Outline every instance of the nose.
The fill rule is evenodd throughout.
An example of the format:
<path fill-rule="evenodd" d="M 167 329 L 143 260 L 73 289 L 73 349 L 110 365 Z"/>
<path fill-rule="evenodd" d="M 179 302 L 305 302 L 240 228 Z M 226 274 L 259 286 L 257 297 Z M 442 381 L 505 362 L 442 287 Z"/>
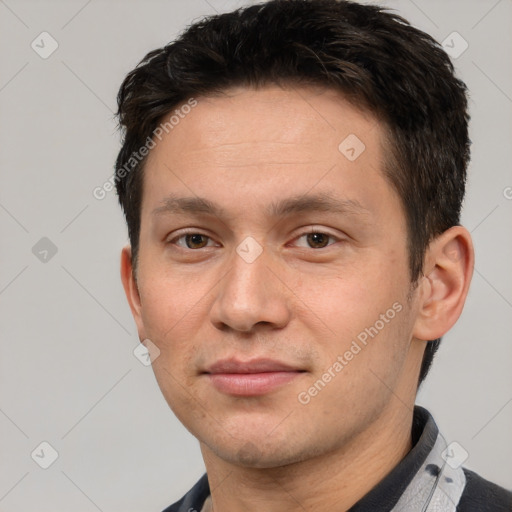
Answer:
<path fill-rule="evenodd" d="M 243 258 L 238 252 L 234 251 L 230 263 L 230 268 L 219 283 L 216 296 L 211 309 L 211 323 L 220 330 L 230 330 L 247 333 L 255 330 L 259 324 L 269 327 L 282 328 L 289 322 L 291 317 L 290 304 L 292 293 L 287 287 L 276 265 L 272 265 L 271 256 L 265 249 L 254 261 Z"/>

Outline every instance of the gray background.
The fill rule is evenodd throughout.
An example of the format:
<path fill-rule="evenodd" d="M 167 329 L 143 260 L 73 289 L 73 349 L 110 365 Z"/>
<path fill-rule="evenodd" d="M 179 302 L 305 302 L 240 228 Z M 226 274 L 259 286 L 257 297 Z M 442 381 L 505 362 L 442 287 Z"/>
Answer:
<path fill-rule="evenodd" d="M 126 229 L 113 192 L 100 202 L 91 193 L 111 175 L 119 141 L 113 116 L 115 96 L 123 77 L 148 51 L 165 44 L 195 18 L 245 4 L 231 0 L 149 1 L 42 1 L 0 0 L 1 73 L 0 78 L 1 142 L 0 224 L 2 236 L 0 263 L 0 324 L 2 329 L 0 367 L 0 511 L 121 511 L 160 510 L 182 495 L 204 471 L 196 440 L 176 421 L 160 393 L 151 370 L 132 354 L 139 341 L 119 280 L 119 252 L 127 240 Z M 420 391 L 418 402 L 430 408 L 448 441 L 458 441 L 469 454 L 466 466 L 503 485 L 512 488 L 512 403 L 511 340 L 512 316 L 511 143 L 512 139 L 511 0 L 418 1 L 383 1 L 441 42 L 455 30 L 469 43 L 468 49 L 453 61 L 471 91 L 473 156 L 463 221 L 472 233 L 476 247 L 476 269 L 471 291 L 461 320 L 445 338 L 428 381 Z M 49 442 L 60 455 L 48 469 L 42 469 L 30 456 L 43 440 Z M 42 31 L 48 31 L 60 46 L 45 60 L 30 47 Z M 58 252 L 53 254 L 43 236 L 51 240 Z"/>

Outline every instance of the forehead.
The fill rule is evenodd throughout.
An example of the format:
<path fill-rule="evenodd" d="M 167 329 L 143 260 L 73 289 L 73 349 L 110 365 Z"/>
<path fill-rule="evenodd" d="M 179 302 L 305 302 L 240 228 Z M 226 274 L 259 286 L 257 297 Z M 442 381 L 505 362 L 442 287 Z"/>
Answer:
<path fill-rule="evenodd" d="M 370 143 L 381 135 L 377 120 L 367 112 L 356 108 L 346 101 L 340 93 L 331 89 L 316 87 L 291 87 L 283 89 L 275 84 L 257 90 L 245 87 L 232 88 L 216 95 L 196 98 L 197 106 L 186 115 L 163 137 L 169 149 L 179 148 L 180 152 L 195 153 L 199 151 L 222 147 L 224 158 L 228 158 L 230 154 L 234 156 L 238 166 L 240 158 L 249 153 L 254 165 L 267 159 L 267 152 L 278 153 L 285 159 L 289 153 L 296 154 L 298 144 L 302 149 L 300 163 L 306 162 L 308 155 L 312 161 L 318 162 L 323 159 L 319 150 L 326 147 L 337 149 L 340 142 L 350 134 L 359 135 Z"/>
<path fill-rule="evenodd" d="M 351 105 L 337 91 L 323 88 L 281 88 L 276 85 L 256 90 L 242 87 L 231 89 L 220 95 L 194 98 L 198 104 L 179 120 L 161 139 L 151 151 L 145 166 L 143 212 L 149 213 L 165 201 L 166 194 L 173 195 L 211 197 L 218 202 L 233 206 L 246 206 L 273 202 L 278 197 L 297 196 L 313 189 L 320 193 L 340 192 L 342 198 L 363 204 L 370 198 L 374 202 L 381 202 L 392 192 L 383 178 L 383 128 L 375 117 Z"/>

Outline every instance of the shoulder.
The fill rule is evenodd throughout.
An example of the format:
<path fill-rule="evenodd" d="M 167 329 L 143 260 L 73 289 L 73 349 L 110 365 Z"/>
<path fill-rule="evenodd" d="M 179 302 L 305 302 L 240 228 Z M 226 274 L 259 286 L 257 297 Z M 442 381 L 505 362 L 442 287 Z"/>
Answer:
<path fill-rule="evenodd" d="M 460 512 L 508 512 L 512 511 L 512 492 L 487 480 L 470 470 L 464 468 L 464 472 L 466 479 L 466 485 L 456 510 Z"/>

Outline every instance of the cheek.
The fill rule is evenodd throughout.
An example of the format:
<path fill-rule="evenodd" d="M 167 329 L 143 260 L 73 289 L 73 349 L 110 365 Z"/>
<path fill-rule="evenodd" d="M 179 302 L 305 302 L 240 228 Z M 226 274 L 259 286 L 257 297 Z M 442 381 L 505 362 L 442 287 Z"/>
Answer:
<path fill-rule="evenodd" d="M 335 334 L 355 336 L 361 330 L 372 325 L 396 302 L 402 303 L 407 284 L 406 280 L 388 270 L 391 267 L 384 262 L 375 265 L 367 264 L 363 268 L 357 269 L 350 273 L 341 272 L 332 278 L 321 280 L 313 278 L 303 279 L 301 296 L 306 297 L 305 302 L 334 330 Z"/>
<path fill-rule="evenodd" d="M 322 355 L 315 368 L 315 378 L 320 378 L 337 360 L 340 355 L 343 359 L 343 377 L 338 379 L 332 388 L 352 388 L 360 390 L 353 396 L 363 393 L 369 396 L 383 387 L 379 377 L 386 382 L 395 380 L 407 355 L 411 326 L 411 314 L 407 302 L 409 286 L 407 267 L 397 272 L 397 265 L 405 265 L 399 256 L 390 254 L 389 258 L 381 258 L 377 261 L 366 260 L 364 265 L 353 268 L 351 272 L 340 271 L 339 276 L 330 279 L 320 280 L 311 277 L 303 278 L 301 296 L 308 298 L 302 312 L 305 325 L 310 329 L 312 338 L 316 340 L 317 348 Z"/>
<path fill-rule="evenodd" d="M 196 282 L 192 288 L 189 280 L 171 278 L 162 272 L 155 272 L 156 278 L 144 276 L 141 280 L 144 284 L 140 289 L 140 293 L 142 308 L 142 318 L 148 338 L 157 345 L 162 353 L 172 352 L 173 358 L 180 359 L 186 356 L 187 352 L 194 350 L 194 318 L 197 318 L 198 312 L 201 308 L 201 300 L 207 292 L 200 289 L 202 283 Z"/>
<path fill-rule="evenodd" d="M 339 414 L 342 418 L 349 411 L 353 418 L 347 421 L 366 421 L 391 398 L 407 359 L 410 329 L 410 313 L 400 301 L 380 307 L 377 303 L 369 304 L 367 309 L 360 308 L 339 312 L 333 319 L 331 326 L 336 335 L 322 341 L 322 358 L 317 365 L 309 383 L 310 387 L 319 384 L 322 390 L 314 400 L 315 406 L 326 414 Z M 328 382 L 324 388 L 319 381 Z"/>

